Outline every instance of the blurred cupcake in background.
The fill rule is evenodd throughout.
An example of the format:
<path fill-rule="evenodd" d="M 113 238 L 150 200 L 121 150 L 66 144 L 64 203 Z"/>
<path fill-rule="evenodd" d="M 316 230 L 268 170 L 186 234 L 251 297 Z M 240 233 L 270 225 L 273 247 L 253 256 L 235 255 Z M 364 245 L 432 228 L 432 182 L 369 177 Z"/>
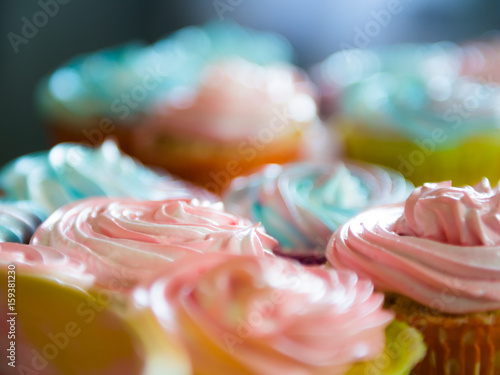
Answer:
<path fill-rule="evenodd" d="M 180 92 L 154 109 L 151 117 L 137 128 L 133 152 L 146 163 L 160 166 L 215 193 L 220 193 L 233 178 L 260 165 L 268 163 L 281 163 L 308 157 L 311 150 L 318 151 L 324 137 L 318 137 L 311 140 L 314 129 L 320 126 L 317 121 L 313 87 L 302 73 L 291 65 L 275 65 L 263 67 L 240 59 L 213 64 L 205 69 L 199 86 L 193 91 Z"/>
<path fill-rule="evenodd" d="M 414 76 L 420 74 L 448 74 L 457 70 L 462 54 L 460 48 L 453 43 L 441 42 L 442 43 L 418 45 L 414 44 L 407 44 L 366 49 L 344 49 L 333 54 L 323 61 L 314 65 L 310 70 L 311 77 L 318 88 L 321 115 L 326 119 L 342 110 L 342 98 L 344 91 L 353 85 L 373 76 L 386 72 L 406 76 Z"/>
<path fill-rule="evenodd" d="M 128 150 L 130 131 L 140 115 L 141 110 L 154 95 L 147 87 L 158 89 L 163 78 L 163 73 L 155 70 L 155 66 L 144 66 L 140 57 L 146 45 L 139 43 L 128 44 L 76 57 L 59 68 L 39 84 L 36 94 L 36 105 L 53 144 L 61 142 L 85 142 L 89 145 L 101 144 L 106 136 L 112 135 L 118 139 L 121 147 Z"/>
<path fill-rule="evenodd" d="M 249 218 L 253 221 L 262 223 L 268 232 L 279 241 L 279 246 L 274 250 L 275 254 L 290 257 L 309 264 L 321 264 L 326 262 L 325 253 L 326 246 L 332 234 L 339 226 L 364 209 L 381 204 L 401 202 L 405 200 L 413 189 L 413 185 L 407 181 L 396 171 L 368 164 L 350 162 L 331 164 L 294 163 L 282 166 L 269 164 L 253 174 L 236 178 L 222 197 L 228 211 Z"/>
<path fill-rule="evenodd" d="M 237 56 L 259 64 L 266 64 L 289 60 L 293 57 L 291 47 L 284 38 L 274 34 L 250 30 L 231 23 L 219 23 L 213 22 L 200 27 L 187 27 L 176 32 L 152 45 L 147 46 L 139 42 L 130 43 L 77 57 L 61 66 L 39 84 L 36 94 L 36 105 L 54 143 L 66 141 L 77 142 L 84 142 L 89 145 L 99 145 L 109 134 L 117 138 L 122 149 L 129 153 L 131 131 L 154 101 L 168 95 L 173 88 L 180 86 L 193 86 L 198 82 L 201 70 L 207 64 L 229 56 Z"/>
<path fill-rule="evenodd" d="M 217 201 L 214 196 L 201 188 L 193 186 L 164 173 L 154 171 L 145 167 L 137 161 L 121 152 L 113 141 L 109 140 L 100 146 L 92 148 L 73 143 L 61 143 L 50 150 L 26 155 L 12 161 L 0 169 L 0 187 L 5 193 L 5 199 L 13 201 L 26 200 L 33 202 L 44 210 L 47 215 L 66 204 L 79 199 L 94 196 L 129 197 L 140 199 L 162 200 L 169 198 L 188 198 L 197 197 L 202 200 Z"/>
<path fill-rule="evenodd" d="M 0 242 L 29 243 L 31 237 L 39 225 L 45 220 L 47 216 L 43 209 L 33 202 L 26 201 L 8 202 L 0 201 Z"/>
<path fill-rule="evenodd" d="M 462 74 L 473 77 L 485 84 L 500 84 L 500 69 L 498 68 L 500 61 L 500 35 L 497 30 L 493 32 L 490 32 L 480 38 L 464 42 L 461 46 L 463 53 Z"/>
<path fill-rule="evenodd" d="M 332 121 L 334 126 L 342 135 L 346 155 L 351 158 L 388 166 L 397 170 L 416 185 L 429 181 L 453 180 L 455 184 L 475 184 L 485 176 L 494 181 L 499 181 L 500 173 L 496 160 L 500 160 L 500 113 L 497 108 L 500 103 L 500 92 L 497 85 L 490 84 L 473 76 L 463 76 L 463 53 L 453 45 L 449 54 L 442 44 L 429 46 L 416 46 L 414 52 L 407 54 L 408 60 L 420 50 L 424 51 L 424 59 L 417 59 L 414 69 L 402 71 L 389 66 L 356 83 L 350 85 L 343 91 L 339 111 Z M 409 51 L 404 48 L 392 47 L 392 53 Z M 433 53 L 439 46 L 441 53 Z M 429 54 L 425 53 L 428 47 Z"/>

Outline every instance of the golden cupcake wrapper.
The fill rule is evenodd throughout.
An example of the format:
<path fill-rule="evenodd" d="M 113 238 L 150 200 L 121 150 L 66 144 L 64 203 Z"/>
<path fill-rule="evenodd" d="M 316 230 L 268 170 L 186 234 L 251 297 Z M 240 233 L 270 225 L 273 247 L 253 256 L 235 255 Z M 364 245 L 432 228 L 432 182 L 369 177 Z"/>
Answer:
<path fill-rule="evenodd" d="M 500 178 L 500 168 L 496 161 L 500 161 L 500 132 L 492 132 L 490 135 L 471 137 L 459 142 L 440 143 L 429 139 L 411 141 L 405 138 L 392 134 L 384 134 L 384 130 L 377 134 L 373 134 L 354 125 L 342 124 L 341 130 L 345 143 L 345 150 L 347 157 L 387 166 L 399 171 L 406 178 L 417 186 L 421 185 L 426 182 L 434 182 L 452 180 L 454 185 L 474 185 L 484 177 L 488 177 L 495 185 Z"/>
<path fill-rule="evenodd" d="M 395 311 L 397 318 L 416 328 L 423 334 L 425 343 L 428 349 L 425 357 L 417 366 L 412 373 L 416 375 L 491 375 L 500 374 L 500 314 L 496 312 L 481 313 L 457 315 L 443 314 L 425 307 L 414 302 L 410 302 L 406 297 L 398 296 L 389 296 L 386 303 L 386 307 Z"/>

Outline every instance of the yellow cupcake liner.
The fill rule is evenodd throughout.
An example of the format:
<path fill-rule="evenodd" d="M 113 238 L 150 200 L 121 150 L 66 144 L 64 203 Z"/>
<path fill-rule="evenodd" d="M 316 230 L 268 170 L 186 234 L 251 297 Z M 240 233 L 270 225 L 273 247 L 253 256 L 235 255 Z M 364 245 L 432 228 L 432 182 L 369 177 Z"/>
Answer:
<path fill-rule="evenodd" d="M 382 130 L 378 135 L 352 124 L 343 123 L 340 127 L 344 141 L 345 152 L 347 157 L 386 166 L 397 170 L 407 179 L 418 186 L 426 182 L 436 182 L 448 180 L 452 180 L 454 186 L 473 185 L 477 183 L 484 177 L 489 178 L 492 184 L 496 184 L 500 178 L 500 132 L 494 132 L 488 135 L 471 137 L 460 142 L 452 143 L 438 142 L 444 138 L 442 134 L 438 137 L 423 139 L 409 140 Z"/>

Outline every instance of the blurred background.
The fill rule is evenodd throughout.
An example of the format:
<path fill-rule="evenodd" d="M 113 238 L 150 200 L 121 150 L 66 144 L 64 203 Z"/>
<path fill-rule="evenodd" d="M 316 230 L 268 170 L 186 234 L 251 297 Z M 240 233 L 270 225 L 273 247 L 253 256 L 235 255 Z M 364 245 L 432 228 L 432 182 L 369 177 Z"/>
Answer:
<path fill-rule="evenodd" d="M 177 29 L 189 25 L 203 23 L 208 20 L 234 20 L 243 25 L 257 29 L 278 31 L 290 41 L 296 52 L 296 64 L 306 68 L 343 48 L 366 47 L 403 42 L 430 42 L 443 40 L 460 41 L 480 36 L 484 33 L 500 26 L 500 3 L 496 0 L 354 0 L 347 2 L 324 0 L 319 1 L 301 0 L 274 0 L 270 2 L 265 0 L 191 0 L 109 0 L 105 2 L 94 0 L 58 0 L 59 7 L 43 26 L 38 28 L 27 38 L 22 37 L 22 30 L 26 19 L 31 20 L 48 0 L 28 1 L 0 0 L 0 23 L 2 39 L 0 60 L 2 132 L 0 139 L 0 164 L 25 153 L 47 148 L 48 144 L 33 105 L 33 90 L 39 80 L 75 55 L 96 50 L 135 39 L 153 42 Z M 374 19 L 380 27 L 372 32 L 372 37 L 366 35 L 366 29 Z"/>

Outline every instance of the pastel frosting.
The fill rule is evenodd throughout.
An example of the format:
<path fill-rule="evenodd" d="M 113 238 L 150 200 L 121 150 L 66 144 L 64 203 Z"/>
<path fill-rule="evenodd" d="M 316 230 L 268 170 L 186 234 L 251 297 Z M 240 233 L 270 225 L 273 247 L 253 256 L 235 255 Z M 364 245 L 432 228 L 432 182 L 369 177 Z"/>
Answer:
<path fill-rule="evenodd" d="M 49 217 L 36 232 L 32 239 L 32 244 L 49 246 L 65 251 L 75 251 L 84 259 L 91 273 L 96 276 L 97 283 L 105 288 L 125 292 L 156 269 L 165 264 L 190 254 L 222 252 L 260 256 L 271 256 L 277 241 L 267 235 L 261 225 L 253 224 L 247 220 L 224 212 L 221 203 L 213 204 L 192 200 L 137 201 L 130 199 L 90 198 L 64 206 Z"/>
<path fill-rule="evenodd" d="M 424 305 L 442 312 L 456 314 L 500 310 L 500 252 L 498 230 L 499 195 L 498 188 L 491 189 L 487 180 L 474 187 L 455 188 L 449 183 L 427 184 L 415 190 L 404 204 L 378 207 L 360 214 L 341 227 L 332 238 L 327 249 L 327 257 L 332 266 L 340 269 L 347 268 L 372 279 L 377 289 L 404 295 Z"/>
<path fill-rule="evenodd" d="M 48 119 L 62 120 L 77 126 L 97 116 L 106 116 L 111 119 L 125 120 L 119 124 L 133 123 L 133 119 L 144 112 L 157 99 L 169 94 L 174 88 L 196 85 L 203 66 L 213 61 L 230 56 L 238 56 L 262 65 L 292 59 L 292 50 L 290 45 L 283 37 L 271 33 L 254 31 L 229 22 L 213 22 L 202 26 L 192 26 L 184 28 L 151 45 L 136 41 L 76 57 L 61 66 L 39 84 L 36 95 L 37 106 L 42 116 Z"/>
<path fill-rule="evenodd" d="M 0 242 L 7 242 L 28 243 L 32 235 L 36 229 L 46 218 L 46 214 L 42 209 L 32 202 L 27 201 L 9 202 L 0 201 Z"/>
<path fill-rule="evenodd" d="M 158 328 L 149 326 L 143 321 L 139 329 L 131 314 L 118 314 L 116 297 L 108 291 L 94 288 L 95 277 L 89 273 L 84 257 L 70 249 L 62 250 L 41 246 L 2 243 L 0 247 L 0 274 L 6 283 L 0 289 L 6 301 L 0 308 L 0 312 L 7 318 L 0 325 L 0 332 L 5 337 L 12 332 L 8 319 L 15 319 L 15 344 L 15 367 L 22 373 L 36 373 L 42 375 L 85 373 L 99 375 L 132 374 L 151 375 L 163 372 L 182 375 L 191 373 L 184 351 L 169 337 L 163 336 L 161 341 L 155 341 Z M 4 374 L 13 372 L 4 360 L 0 365 L 0 371 Z M 7 287 L 14 289 L 14 297 L 9 296 L 9 306 L 7 301 Z M 155 347 L 149 347 L 150 343 L 154 343 Z"/>
<path fill-rule="evenodd" d="M 500 115 L 497 109 L 500 99 L 498 87 L 469 77 L 403 77 L 392 74 L 380 74 L 352 86 L 345 92 L 342 105 L 342 114 L 346 119 L 375 131 L 389 131 L 414 141 L 437 140 L 432 142 L 439 148 L 445 148 L 468 137 L 484 134 L 493 129 L 499 129 Z"/>
<path fill-rule="evenodd" d="M 144 66 L 139 58 L 146 46 L 141 42 L 135 41 L 96 52 L 78 56 L 67 62 L 41 81 L 36 90 L 36 104 L 42 117 L 49 119 L 68 120 L 72 123 L 79 124 L 79 120 L 83 121 L 98 115 L 116 118 L 121 102 L 122 95 L 130 95 L 133 87 L 143 87 L 144 76 L 148 73 L 148 65 Z M 133 106 L 129 106 L 129 111 L 136 112 L 139 108 L 137 103 Z M 148 90 L 147 94 L 151 98 L 154 93 Z M 157 69 L 153 64 L 149 69 Z M 156 87 L 161 87 L 157 83 Z"/>
<path fill-rule="evenodd" d="M 437 77 L 445 79 L 459 75 L 461 68 L 463 52 L 456 44 L 449 42 L 440 42 L 432 44 L 402 44 L 375 48 L 349 49 L 344 48 L 340 51 L 333 54 L 323 61 L 315 65 L 311 70 L 311 75 L 320 90 L 322 102 L 322 108 L 325 115 L 330 115 L 334 112 L 344 110 L 342 100 L 346 92 L 350 91 L 351 87 L 373 77 L 378 76 L 400 80 L 412 80 L 424 77 Z"/>
<path fill-rule="evenodd" d="M 383 295 L 373 293 L 372 283 L 358 279 L 354 273 L 314 267 L 307 268 L 280 258 L 245 256 L 217 253 L 184 258 L 166 268 L 150 282 L 137 289 L 134 295 L 138 305 L 152 310 L 159 322 L 166 330 L 178 334 L 192 357 L 195 374 L 280 374 L 284 373 L 309 374 L 345 374 L 355 362 L 372 359 L 383 351 L 385 338 L 384 330 L 394 316 L 389 312 L 382 310 Z"/>
<path fill-rule="evenodd" d="M 398 173 L 392 170 L 368 164 L 357 163 L 335 164 L 301 162 L 282 166 L 276 165 L 268 165 L 252 175 L 237 178 L 224 195 L 223 199 L 229 211 L 247 217 L 256 222 L 261 222 L 271 235 L 279 241 L 281 248 L 290 249 L 290 254 L 321 249 L 322 253 L 331 235 L 338 227 L 363 209 L 385 203 L 393 203 L 406 200 L 413 187 Z"/>
<path fill-rule="evenodd" d="M 364 51 L 353 50 L 339 52 L 324 63 L 323 74 L 330 77 L 340 87 L 339 116 L 368 130 L 378 132 L 383 131 L 401 136 L 413 141 L 421 141 L 431 139 L 437 148 L 450 147 L 467 137 L 484 134 L 499 127 L 499 112 L 497 108 L 500 101 L 500 94 L 497 83 L 479 74 L 468 65 L 473 65 L 470 51 L 453 44 L 444 42 L 430 45 L 403 45 Z"/>
<path fill-rule="evenodd" d="M 75 253 L 69 253 L 54 248 L 38 245 L 32 245 L 13 243 L 0 243 L 0 262 L 3 266 L 11 264 L 14 264 L 18 272 L 41 276 L 50 279 L 59 280 L 60 283 L 64 282 L 68 284 L 73 284 L 79 286 L 80 288 L 89 287 L 93 284 L 94 278 L 91 274 L 87 272 L 87 268 L 84 262 L 84 258 L 80 257 Z"/>
<path fill-rule="evenodd" d="M 175 134 L 185 137 L 223 142 L 233 142 L 257 135 L 264 129 L 271 130 L 277 135 L 282 136 L 301 129 L 300 123 L 311 123 L 316 117 L 316 106 L 313 97 L 314 90 L 303 74 L 293 66 L 285 64 L 262 66 L 240 59 L 229 59 L 209 65 L 202 71 L 200 83 L 191 90 L 185 90 L 152 108 L 152 117 L 145 120 L 145 124 L 137 129 L 136 141 L 141 143 L 151 135 L 161 131 Z M 149 141 L 154 141 L 157 136 Z"/>
<path fill-rule="evenodd" d="M 93 148 L 74 143 L 60 143 L 50 150 L 26 155 L 16 159 L 0 169 L 0 186 L 6 193 L 5 198 L 11 200 L 29 200 L 35 202 L 49 214 L 58 208 L 73 201 L 91 196 L 132 197 L 138 199 L 158 200 L 170 198 L 183 198 L 197 196 L 201 199 L 216 200 L 210 194 L 199 188 L 194 188 L 166 174 L 161 174 L 145 167 L 137 161 L 122 153 L 113 141 L 107 140 L 100 146 Z"/>

